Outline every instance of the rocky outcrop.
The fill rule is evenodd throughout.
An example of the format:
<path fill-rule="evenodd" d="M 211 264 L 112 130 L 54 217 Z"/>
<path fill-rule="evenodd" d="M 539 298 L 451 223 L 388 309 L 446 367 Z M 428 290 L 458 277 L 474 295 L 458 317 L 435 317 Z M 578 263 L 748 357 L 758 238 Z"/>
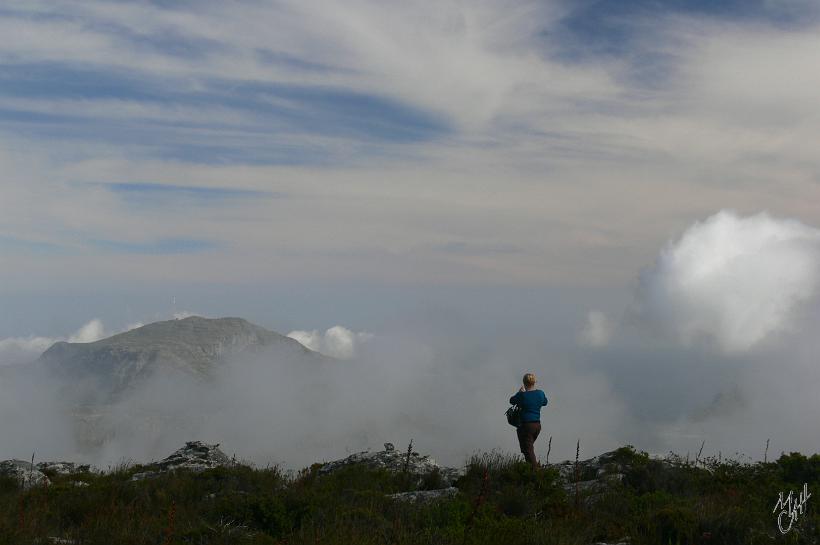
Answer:
<path fill-rule="evenodd" d="M 579 493 L 598 493 L 606 489 L 608 485 L 623 480 L 627 466 L 623 463 L 615 450 L 578 462 L 577 476 L 575 462 L 570 460 L 550 465 L 558 470 L 564 489 L 569 493 L 574 493 L 577 479 Z"/>
<path fill-rule="evenodd" d="M 607 452 L 586 460 L 579 460 L 576 473 L 576 466 L 574 460 L 568 460 L 548 466 L 558 470 L 562 486 L 568 494 L 574 494 L 576 489 L 576 480 L 579 495 L 587 505 L 594 503 L 606 490 L 615 484 L 623 482 L 636 463 L 647 463 L 660 464 L 666 467 L 672 467 L 674 463 L 664 458 L 637 453 L 629 448 L 623 448 Z"/>
<path fill-rule="evenodd" d="M 147 466 L 147 470 L 133 475 L 131 480 L 140 480 L 157 476 L 164 473 L 178 470 L 201 471 L 218 467 L 234 465 L 234 461 L 226 456 L 219 448 L 219 444 L 208 444 L 197 441 L 185 442 L 185 446 L 179 449 L 165 459 Z"/>
<path fill-rule="evenodd" d="M 219 448 L 219 444 L 208 444 L 192 440 L 163 460 L 143 466 L 146 470 L 132 475 L 132 480 L 140 480 L 177 470 L 201 471 L 217 467 L 234 465 L 235 461 L 227 457 Z M 16 480 L 25 488 L 51 484 L 48 475 L 72 475 L 90 472 L 98 473 L 100 470 L 90 465 L 63 461 L 57 462 L 41 462 L 32 466 L 31 462 L 20 460 L 6 460 L 0 462 L 0 477 L 10 477 Z M 89 486 L 83 481 L 73 481 L 75 486 Z"/>
<path fill-rule="evenodd" d="M 46 475 L 30 462 L 21 460 L 7 460 L 0 462 L 0 476 L 14 479 L 25 489 L 36 486 L 47 485 L 51 483 Z"/>
<path fill-rule="evenodd" d="M 99 470 L 88 464 L 79 464 L 64 461 L 52 462 L 47 461 L 34 464 L 28 461 L 12 459 L 10 460 L 0 461 L 0 476 L 13 478 L 25 489 L 35 486 L 52 484 L 49 475 L 72 475 L 93 472 L 99 472 Z M 75 486 L 87 486 L 87 483 L 80 481 L 72 481 Z"/>
<path fill-rule="evenodd" d="M 456 495 L 459 491 L 459 489 L 453 486 L 441 489 L 429 490 L 424 490 L 404 492 L 387 495 L 387 497 L 395 500 L 416 503 L 424 503 L 443 498 L 450 498 Z"/>
<path fill-rule="evenodd" d="M 406 472 L 418 478 L 420 484 L 424 476 L 437 471 L 445 483 L 451 485 L 463 474 L 461 470 L 438 465 L 435 460 L 428 455 L 422 455 L 417 452 L 397 451 L 392 443 L 384 443 L 384 450 L 370 452 L 369 450 L 350 455 L 346 458 L 326 463 L 319 470 L 319 474 L 326 474 L 344 467 L 357 464 L 363 464 L 372 468 L 386 469 L 397 473 Z"/>
<path fill-rule="evenodd" d="M 45 474 L 51 473 L 61 475 L 69 475 L 78 473 L 99 472 L 99 470 L 88 464 L 78 464 L 71 462 L 60 461 L 58 462 L 41 462 L 36 464 L 36 467 Z"/>

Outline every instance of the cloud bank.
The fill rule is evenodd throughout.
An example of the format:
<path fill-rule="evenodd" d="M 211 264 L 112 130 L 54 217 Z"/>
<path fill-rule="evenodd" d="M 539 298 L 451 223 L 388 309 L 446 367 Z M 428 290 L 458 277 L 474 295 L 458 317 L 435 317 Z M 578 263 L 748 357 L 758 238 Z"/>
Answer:
<path fill-rule="evenodd" d="M 515 433 L 503 417 L 509 397 L 518 389 L 523 370 L 535 371 L 552 402 L 543 415 L 550 420 L 544 441 L 537 446 L 542 457 L 548 436 L 554 435 L 551 458 L 567 458 L 574 452 L 575 442 L 580 437 L 584 451 L 590 453 L 619 446 L 619 435 L 625 433 L 629 416 L 600 373 L 580 372 L 558 358 L 521 346 L 510 345 L 477 352 L 470 339 L 451 332 L 447 338 L 423 338 L 403 332 L 398 334 L 384 333 L 372 338 L 360 356 L 318 367 L 296 359 L 278 357 L 273 353 L 235 359 L 219 370 L 212 382 L 204 383 L 171 373 L 158 375 L 96 423 L 110 432 L 110 440 L 91 456 L 103 462 L 124 457 L 141 460 L 163 456 L 179 446 L 184 437 L 221 443 L 227 451 L 260 464 L 279 463 L 294 470 L 318 461 L 335 459 L 359 450 L 380 448 L 385 441 L 406 446 L 411 440 L 418 451 L 432 454 L 439 462 L 459 466 L 474 452 L 495 449 L 516 454 L 518 450 Z"/>
<path fill-rule="evenodd" d="M 0 366 L 7 365 L 16 365 L 29 363 L 36 359 L 47 349 L 56 342 L 64 341 L 71 343 L 90 343 L 112 335 L 140 327 L 145 324 L 141 322 L 130 323 L 123 329 L 111 331 L 107 331 L 101 319 L 94 318 L 82 326 L 75 332 L 65 337 L 50 337 L 31 335 L 24 337 L 11 337 L 0 339 Z"/>
<path fill-rule="evenodd" d="M 820 347 L 815 333 L 820 322 L 820 230 L 800 222 L 763 213 L 744 215 L 724 210 L 691 225 L 662 248 L 655 262 L 640 273 L 633 305 L 625 310 L 607 344 L 602 333 L 603 316 L 593 311 L 579 337 L 582 363 L 605 373 L 616 394 L 624 401 L 644 432 L 641 443 L 659 451 L 673 450 L 682 454 L 698 448 L 703 440 L 710 455 L 741 453 L 754 459 L 761 458 L 766 438 L 772 439 L 772 450 L 815 452 L 813 417 L 820 409 L 815 393 L 820 384 L 820 370 L 814 357 Z"/>
<path fill-rule="evenodd" d="M 75 343 L 84 343 L 93 342 L 107 336 L 102 322 L 95 318 L 86 323 L 74 333 L 64 338 L 54 338 L 31 335 L 27 337 L 13 337 L 0 339 L 0 365 L 15 365 L 28 363 L 34 360 L 55 342 L 64 341 Z"/>
<path fill-rule="evenodd" d="M 707 454 L 742 452 L 758 459 L 767 438 L 771 439 L 771 451 L 816 451 L 813 415 L 820 412 L 820 372 L 815 361 L 820 345 L 813 332 L 820 321 L 816 281 L 819 269 L 817 228 L 793 220 L 762 213 L 746 215 L 724 210 L 681 229 L 681 234 L 660 248 L 656 259 L 639 274 L 633 303 L 622 310 L 592 311 L 579 317 L 578 345 L 568 354 L 560 349 L 563 333 L 549 326 L 511 332 L 493 326 L 482 330 L 469 317 L 436 309 L 370 334 L 338 326 L 324 330 L 294 330 L 289 336 L 342 360 L 320 368 L 273 356 L 232 360 L 207 385 L 176 375 L 160 376 L 113 407 L 101 422 L 114 438 L 96 452 L 83 452 L 65 436 L 66 407 L 55 406 L 57 386 L 45 381 L 16 383 L 0 380 L 4 412 L 0 427 L 23 441 L 4 443 L 5 456 L 21 456 L 19 449 L 37 445 L 38 451 L 85 457 L 104 465 L 124 457 L 142 460 L 164 456 L 188 437 L 218 442 L 259 463 L 280 462 L 294 468 L 390 441 L 399 444 L 410 441 L 447 463 L 460 464 L 471 451 L 498 448 L 516 453 L 515 437 L 502 418 L 508 396 L 518 389 L 522 372 L 535 371 L 551 402 L 544 413 L 545 437 L 553 436 L 553 459 L 571 458 L 578 438 L 585 453 L 596 453 L 628 443 L 656 453 L 695 451 L 705 439 Z M 56 427 L 47 433 L 35 434 L 23 418 L 32 399 L 39 405 L 30 411 Z M 102 325 L 90 323 L 74 337 L 92 339 Z M 566 310 L 557 306 L 550 311 L 558 317 Z M 54 409 L 50 420 L 42 407 Z"/>

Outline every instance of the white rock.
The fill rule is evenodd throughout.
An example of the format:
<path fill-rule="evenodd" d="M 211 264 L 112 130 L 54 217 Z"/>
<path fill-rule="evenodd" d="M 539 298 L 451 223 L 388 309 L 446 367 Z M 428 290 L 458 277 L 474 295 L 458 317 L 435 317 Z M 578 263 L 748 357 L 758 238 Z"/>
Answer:
<path fill-rule="evenodd" d="M 319 474 L 326 474 L 351 465 L 362 464 L 372 468 L 381 468 L 398 473 L 406 471 L 410 474 L 419 478 L 419 483 L 422 476 L 438 470 L 444 482 L 451 485 L 463 474 L 463 470 L 438 465 L 436 461 L 428 455 L 422 455 L 412 450 L 408 456 L 407 451 L 400 451 L 395 449 L 392 443 L 385 443 L 385 450 L 372 452 L 368 450 L 352 454 L 346 458 L 325 463 L 319 470 Z"/>
<path fill-rule="evenodd" d="M 399 501 L 418 502 L 428 502 L 436 499 L 453 497 L 460 491 L 455 487 L 448 487 L 442 489 L 414 491 L 391 494 L 386 497 L 388 497 Z"/>
<path fill-rule="evenodd" d="M 56 462 L 41 462 L 35 465 L 37 468 L 44 472 L 52 472 L 61 475 L 66 475 L 87 472 L 99 472 L 99 470 L 87 464 L 78 464 L 71 462 L 60 461 Z"/>
<path fill-rule="evenodd" d="M 218 448 L 220 444 L 206 444 L 199 441 L 191 441 L 163 460 L 149 465 L 150 470 L 134 474 L 131 480 L 140 480 L 157 476 L 161 474 L 181 469 L 185 469 L 193 471 L 201 471 L 218 467 L 233 465 L 233 461 L 229 458 Z"/>
<path fill-rule="evenodd" d="M 50 481 L 46 475 L 34 466 L 31 462 L 20 460 L 5 460 L 0 463 L 0 475 L 13 478 L 18 481 L 25 490 L 34 486 L 49 485 Z"/>

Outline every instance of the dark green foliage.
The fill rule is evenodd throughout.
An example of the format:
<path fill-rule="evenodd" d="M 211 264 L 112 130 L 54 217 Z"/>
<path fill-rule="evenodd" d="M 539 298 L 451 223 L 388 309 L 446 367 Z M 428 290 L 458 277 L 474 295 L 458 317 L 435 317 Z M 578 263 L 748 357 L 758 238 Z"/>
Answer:
<path fill-rule="evenodd" d="M 603 488 L 583 492 L 576 508 L 573 489 L 567 494 L 555 468 L 534 470 L 517 456 L 489 452 L 467 459 L 465 474 L 457 481 L 458 495 L 422 504 L 403 503 L 386 496 L 398 492 L 446 487 L 438 471 L 421 477 L 358 466 L 346 467 L 327 475 L 318 475 L 318 463 L 291 475 L 274 468 L 254 469 L 247 467 L 219 468 L 198 473 L 180 472 L 135 482 L 130 477 L 141 468 L 122 465 L 107 474 L 51 475 L 53 485 L 24 491 L 14 479 L 0 479 L 0 544 L 47 543 L 50 536 L 69 539 L 80 545 L 178 545 L 350 543 L 363 544 L 569 544 L 586 545 L 600 541 L 613 542 L 629 535 L 632 545 L 756 545 L 766 543 L 816 543 L 820 535 L 813 495 L 791 533 L 780 536 L 772 510 L 780 492 L 800 492 L 805 482 L 814 495 L 820 482 L 820 457 L 791 453 L 774 462 L 750 464 L 728 459 L 704 458 L 696 465 L 671 455 L 666 462 L 656 460 L 628 445 L 615 451 L 604 473 L 624 475 Z"/>
<path fill-rule="evenodd" d="M 808 483 L 810 488 L 812 483 L 816 484 L 820 483 L 820 455 L 817 454 L 807 457 L 799 453 L 793 452 L 787 455 L 783 454 L 776 462 L 783 480 L 796 486 L 802 486 L 803 483 Z"/>

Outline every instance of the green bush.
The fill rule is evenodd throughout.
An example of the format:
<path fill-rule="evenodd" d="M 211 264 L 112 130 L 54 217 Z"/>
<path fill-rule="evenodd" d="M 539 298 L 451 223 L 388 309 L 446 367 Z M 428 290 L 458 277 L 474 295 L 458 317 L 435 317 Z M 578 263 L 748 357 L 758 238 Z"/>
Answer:
<path fill-rule="evenodd" d="M 354 465 L 320 476 L 317 464 L 291 475 L 276 468 L 256 469 L 248 467 L 219 468 L 198 473 L 182 471 L 136 482 L 129 480 L 138 467 L 124 464 L 107 474 L 53 475 L 52 486 L 22 490 L 14 480 L 0 480 L 0 543 L 47 543 L 51 537 L 69 538 L 85 545 L 153 545 L 164 543 L 200 545 L 285 543 L 296 544 L 387 543 L 448 545 L 510 543 L 541 545 L 585 545 L 599 541 L 611 542 L 629 535 L 632 545 L 687 544 L 709 543 L 755 545 L 773 542 L 812 543 L 818 540 L 819 517 L 811 507 L 784 541 L 778 536 L 772 511 L 779 491 L 800 490 L 805 481 L 813 491 L 818 482 L 820 457 L 791 453 L 771 463 L 744 464 L 731 460 L 706 459 L 699 467 L 684 463 L 663 464 L 628 445 L 616 451 L 610 471 L 624 471 L 625 479 L 584 497 L 579 507 L 565 492 L 555 468 L 535 470 L 515 456 L 494 452 L 473 455 L 457 484 L 457 495 L 418 505 L 390 499 L 387 494 L 416 489 L 433 489 L 447 485 L 436 471 L 418 478 Z"/>

